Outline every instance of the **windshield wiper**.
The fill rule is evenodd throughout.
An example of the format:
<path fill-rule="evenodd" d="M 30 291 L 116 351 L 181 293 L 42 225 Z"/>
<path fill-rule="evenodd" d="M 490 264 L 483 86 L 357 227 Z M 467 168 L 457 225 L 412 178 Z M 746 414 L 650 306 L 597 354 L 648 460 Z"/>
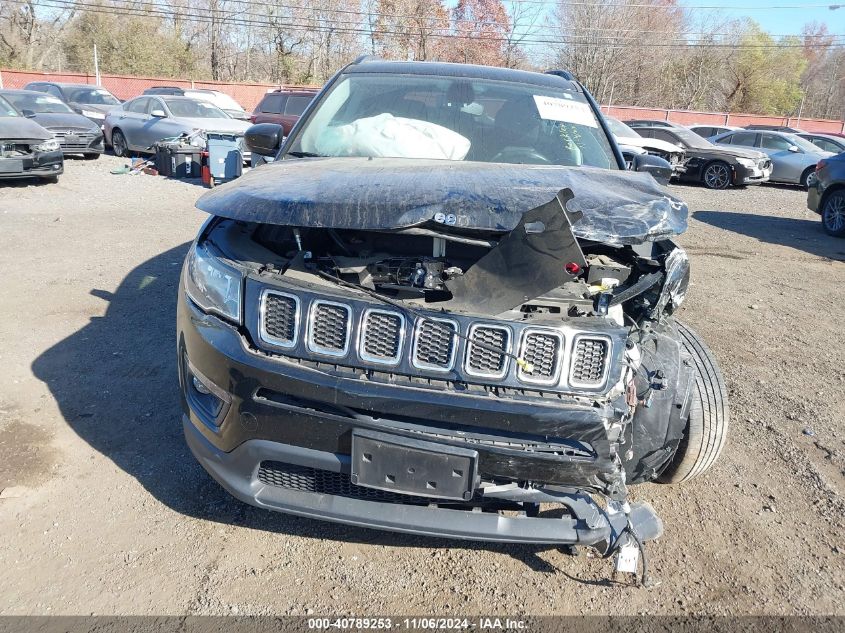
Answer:
<path fill-rule="evenodd" d="M 288 155 L 299 158 L 306 157 L 327 157 L 320 154 L 310 152 L 298 151 L 287 152 Z"/>

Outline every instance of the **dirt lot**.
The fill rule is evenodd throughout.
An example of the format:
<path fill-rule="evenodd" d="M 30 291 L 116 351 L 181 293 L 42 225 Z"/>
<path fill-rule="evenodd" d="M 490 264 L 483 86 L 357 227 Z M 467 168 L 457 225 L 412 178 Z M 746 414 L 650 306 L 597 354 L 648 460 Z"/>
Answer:
<path fill-rule="evenodd" d="M 845 614 L 845 476 L 845 301 L 845 241 L 825 236 L 798 189 L 770 186 L 716 193 L 696 187 L 673 187 L 693 211 L 690 230 L 680 239 L 693 258 L 693 286 L 681 316 L 709 341 L 723 367 L 732 394 L 732 434 L 720 463 L 706 476 L 682 487 L 642 486 L 635 494 L 651 501 L 667 525 L 663 539 L 648 546 L 651 569 L 663 585 L 649 590 L 608 583 L 611 562 L 543 547 L 477 545 L 380 533 L 258 511 L 229 498 L 193 461 L 183 441 L 179 419 L 174 347 L 175 294 L 181 259 L 205 215 L 192 207 L 202 187 L 148 176 L 109 175 L 119 159 L 105 157 L 97 162 L 69 161 L 59 184 L 0 186 L 0 363 L 0 490 L 0 598 L 0 614 L 451 614 L 690 613 Z"/>

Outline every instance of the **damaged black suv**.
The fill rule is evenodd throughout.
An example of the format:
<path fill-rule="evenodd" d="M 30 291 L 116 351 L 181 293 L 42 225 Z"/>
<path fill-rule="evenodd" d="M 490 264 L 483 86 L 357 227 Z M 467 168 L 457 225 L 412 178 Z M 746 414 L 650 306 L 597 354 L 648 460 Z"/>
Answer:
<path fill-rule="evenodd" d="M 728 422 L 726 389 L 713 357 L 694 332 L 674 319 L 689 284 L 689 258 L 671 239 L 686 229 L 687 207 L 656 181 L 672 174 L 667 162 L 645 155 L 628 171 L 592 97 L 566 72 L 537 73 L 453 64 L 366 61 L 351 63 L 326 84 L 287 139 L 270 123 L 252 127 L 246 138 L 252 152 L 275 155 L 274 161 L 204 195 L 197 206 L 211 215 L 187 255 L 179 291 L 177 344 L 187 443 L 206 470 L 233 495 L 249 504 L 293 514 L 403 532 L 490 541 L 588 545 L 607 553 L 660 536 L 663 526 L 648 502 L 629 503 L 629 485 L 648 481 L 683 482 L 709 469 L 723 448 Z"/>

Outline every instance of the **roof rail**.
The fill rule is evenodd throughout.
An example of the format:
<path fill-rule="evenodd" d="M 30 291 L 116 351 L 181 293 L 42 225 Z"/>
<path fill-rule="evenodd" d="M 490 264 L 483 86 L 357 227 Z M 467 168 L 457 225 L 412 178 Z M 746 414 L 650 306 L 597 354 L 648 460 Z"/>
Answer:
<path fill-rule="evenodd" d="M 568 71 L 560 69 L 551 69 L 545 71 L 544 74 L 555 75 L 567 80 L 571 81 L 575 81 L 575 77 Z"/>
<path fill-rule="evenodd" d="M 376 61 L 383 61 L 383 59 L 377 55 L 369 54 L 364 54 L 355 59 L 352 63 L 357 64 Z"/>

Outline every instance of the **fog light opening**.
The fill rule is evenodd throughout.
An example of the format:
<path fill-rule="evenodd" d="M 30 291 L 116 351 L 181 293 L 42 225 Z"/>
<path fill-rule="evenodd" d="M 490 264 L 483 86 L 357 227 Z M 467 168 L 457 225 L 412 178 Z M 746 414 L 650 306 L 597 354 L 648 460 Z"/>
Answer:
<path fill-rule="evenodd" d="M 196 375 L 192 375 L 192 383 L 195 390 L 201 394 L 206 395 L 210 395 L 211 391 Z"/>

